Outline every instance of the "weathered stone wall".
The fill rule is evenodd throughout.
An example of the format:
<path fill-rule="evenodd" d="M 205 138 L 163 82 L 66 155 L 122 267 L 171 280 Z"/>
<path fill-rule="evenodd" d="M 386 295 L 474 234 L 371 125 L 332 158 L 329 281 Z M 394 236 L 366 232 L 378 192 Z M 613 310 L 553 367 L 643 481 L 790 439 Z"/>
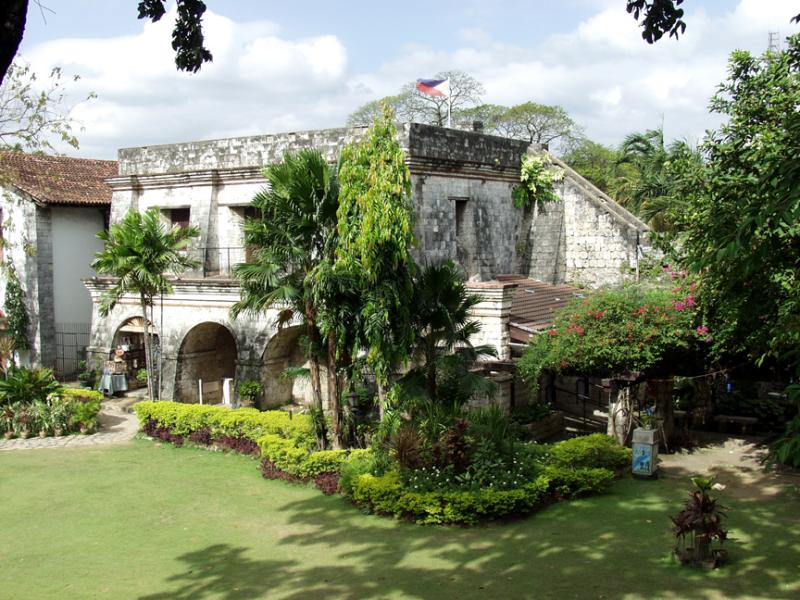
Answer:
<path fill-rule="evenodd" d="M 134 175 L 138 176 L 224 169 L 236 169 L 267 165 L 280 161 L 285 153 L 298 151 L 305 148 L 319 149 L 331 162 L 335 161 L 344 145 L 362 136 L 367 129 L 359 127 L 308 131 L 201 141 L 120 149 L 118 155 L 121 176 Z"/>
<path fill-rule="evenodd" d="M 21 364 L 28 365 L 40 363 L 52 367 L 54 357 L 45 349 L 44 359 L 50 362 L 43 362 L 43 347 L 53 343 L 54 335 L 52 281 L 52 249 L 49 234 L 49 221 L 45 224 L 39 225 L 40 212 L 31 198 L 13 188 L 0 187 L 0 211 L 2 211 L 4 255 L 3 265 L 13 264 L 25 296 L 26 306 L 30 321 L 28 336 L 31 347 L 30 351 L 22 352 L 19 357 Z M 41 292 L 39 282 L 40 260 L 46 270 L 49 263 L 49 297 L 45 290 Z M 5 313 L 5 296 L 7 281 L 7 274 L 0 269 L 0 306 Z M 50 306 L 40 310 L 40 302 L 44 299 Z M 39 256 L 38 247 L 41 243 L 44 255 Z M 45 323 L 41 322 L 39 315 L 44 311 Z"/>
<path fill-rule="evenodd" d="M 264 351 L 268 342 L 277 332 L 276 319 L 279 311 L 273 309 L 262 315 L 256 316 L 245 314 L 234 320 L 230 317 L 230 309 L 239 298 L 239 287 L 232 280 L 178 280 L 174 284 L 174 293 L 165 297 L 162 316 L 161 306 L 156 302 L 153 323 L 161 341 L 163 369 L 160 398 L 174 399 L 177 382 L 179 389 L 189 390 L 189 379 L 180 371 L 179 362 L 187 357 L 181 355 L 185 342 L 191 339 L 191 331 L 202 324 L 216 324 L 228 330 L 235 339 L 236 352 L 234 377 L 238 381 L 248 379 L 261 380 Z M 115 333 L 128 319 L 142 316 L 138 298 L 126 295 L 106 318 L 99 314 L 100 297 L 111 285 L 110 279 L 90 279 L 84 281 L 93 300 L 92 335 L 88 351 L 89 359 L 98 365 L 107 360 L 113 347 Z M 192 342 L 187 353 L 199 356 L 210 348 Z M 206 355 L 209 361 L 216 360 L 216 353 Z M 209 331 L 219 332 L 219 328 L 210 327 Z M 214 378 L 217 371 L 209 371 Z"/>
<path fill-rule="evenodd" d="M 555 163 L 565 170 L 565 179 L 555 188 L 561 200 L 534 207 L 527 253 L 527 271 L 530 277 L 549 283 L 570 283 L 594 287 L 617 284 L 633 277 L 637 266 L 639 245 L 646 245 L 648 228 L 645 224 L 556 158 Z"/>

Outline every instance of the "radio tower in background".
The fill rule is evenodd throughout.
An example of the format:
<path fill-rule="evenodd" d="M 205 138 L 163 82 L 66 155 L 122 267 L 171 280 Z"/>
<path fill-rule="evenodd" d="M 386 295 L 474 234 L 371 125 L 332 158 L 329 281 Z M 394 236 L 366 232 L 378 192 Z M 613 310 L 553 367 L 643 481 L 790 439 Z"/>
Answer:
<path fill-rule="evenodd" d="M 780 52 L 780 48 L 781 44 L 778 30 L 773 32 L 768 32 L 768 51 L 775 52 L 775 53 Z"/>

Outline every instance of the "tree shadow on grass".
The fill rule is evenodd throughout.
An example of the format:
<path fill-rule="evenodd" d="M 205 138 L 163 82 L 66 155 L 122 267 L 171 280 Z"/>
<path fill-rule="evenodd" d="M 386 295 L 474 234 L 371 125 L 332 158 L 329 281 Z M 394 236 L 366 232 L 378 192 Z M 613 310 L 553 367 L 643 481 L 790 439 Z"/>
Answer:
<path fill-rule="evenodd" d="M 731 499 L 729 525 L 737 541 L 730 546 L 732 564 L 712 573 L 677 566 L 669 557 L 673 541 L 667 516 L 678 512 L 688 486 L 677 486 L 675 481 L 622 481 L 616 483 L 609 494 L 551 506 L 525 519 L 470 528 L 421 526 L 363 514 L 339 497 L 313 496 L 272 509 L 288 514 L 289 533 L 264 542 L 284 551 L 286 560 L 254 560 L 245 555 L 251 550 L 218 544 L 178 557 L 187 568 L 166 581 L 176 589 L 147 596 L 140 600 L 181 600 L 212 598 L 235 600 L 264 597 L 297 600 L 308 598 L 338 598 L 349 600 L 380 598 L 614 598 L 753 598 L 796 598 L 800 589 L 800 548 L 795 541 L 800 535 L 800 518 L 796 498 L 778 498 L 770 501 Z"/>
<path fill-rule="evenodd" d="M 220 598 L 226 600 L 248 600 L 265 596 L 272 585 L 271 574 L 292 567 L 293 561 L 253 560 L 245 556 L 247 548 L 233 547 L 226 544 L 215 544 L 203 549 L 179 556 L 178 560 L 187 565 L 187 570 L 167 578 L 167 583 L 178 586 L 173 591 L 157 593 L 140 597 L 140 600 L 191 600 L 209 598 Z"/>
<path fill-rule="evenodd" d="M 511 598 L 590 597 L 649 597 L 796 598 L 800 592 L 800 547 L 795 543 L 800 535 L 800 508 L 783 498 L 767 504 L 760 499 L 732 501 L 729 527 L 738 539 L 731 547 L 732 565 L 711 573 L 683 567 L 671 560 L 670 552 L 674 542 L 668 517 L 679 511 L 686 491 L 673 482 L 627 481 L 618 482 L 609 494 L 549 507 L 526 519 L 472 528 L 426 527 L 355 514 L 344 502 L 315 497 L 281 507 L 292 514 L 290 522 L 302 527 L 303 534 L 284 537 L 280 544 L 326 548 L 344 563 L 366 563 L 383 578 L 382 589 L 404 597 L 434 598 L 505 597 Z M 359 594 L 341 594 L 346 598 L 380 597 L 354 575 Z M 344 552 L 340 548 L 345 541 L 348 546 Z"/>

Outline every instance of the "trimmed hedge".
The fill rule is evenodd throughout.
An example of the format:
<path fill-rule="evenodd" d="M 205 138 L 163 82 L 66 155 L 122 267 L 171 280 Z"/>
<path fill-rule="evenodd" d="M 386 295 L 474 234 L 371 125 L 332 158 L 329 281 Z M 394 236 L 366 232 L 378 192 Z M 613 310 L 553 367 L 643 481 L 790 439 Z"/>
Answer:
<path fill-rule="evenodd" d="M 416 492 L 405 487 L 399 474 L 393 471 L 380 476 L 373 475 L 374 459 L 370 450 L 333 450 L 315 451 L 313 423 L 307 415 L 292 416 L 282 411 L 260 412 L 254 409 L 236 409 L 160 401 L 137 403 L 134 408 L 145 432 L 154 437 L 180 445 L 187 439 L 195 443 L 224 445 L 237 451 L 261 455 L 261 471 L 265 478 L 299 482 L 313 481 L 324 493 L 331 494 L 338 488 L 356 504 L 372 512 L 413 520 L 418 523 L 472 525 L 484 520 L 523 515 L 554 499 L 568 499 L 604 491 L 614 478 L 614 472 L 630 465 L 630 450 L 619 446 L 609 437 L 599 434 L 563 441 L 548 448 L 546 464 L 534 479 L 514 489 L 503 490 L 486 488 L 475 491 L 446 491 Z"/>
<path fill-rule="evenodd" d="M 354 502 L 376 513 L 411 519 L 420 524 L 449 524 L 472 525 L 484 520 L 527 514 L 542 505 L 550 498 L 572 498 L 603 491 L 614 478 L 614 472 L 600 468 L 583 468 L 575 469 L 551 466 L 531 482 L 511 490 L 482 489 L 478 491 L 415 492 L 404 488 L 398 472 L 390 472 L 378 477 L 370 474 L 363 474 L 354 478 L 352 484 L 352 498 Z"/>
<path fill-rule="evenodd" d="M 624 469 L 631 465 L 632 451 L 628 448 L 620 446 L 610 437 L 604 434 L 598 433 L 574 438 L 551 445 L 549 453 L 549 462 L 557 466 L 578 468 L 583 467 L 596 467 L 608 469 L 614 471 Z"/>
<path fill-rule="evenodd" d="M 296 446 L 311 448 L 315 442 L 313 423 L 308 415 L 299 414 L 293 415 L 285 411 L 267 411 L 263 412 L 250 408 L 232 409 L 224 407 L 181 403 L 169 401 L 144 401 L 133 406 L 141 425 L 153 420 L 159 427 L 168 429 L 175 435 L 188 436 L 200 430 L 207 429 L 213 437 L 244 437 L 257 442 L 261 437 L 270 434 L 290 441 Z"/>
<path fill-rule="evenodd" d="M 96 402 L 100 403 L 105 399 L 102 393 L 96 390 L 81 388 L 64 387 L 61 391 L 62 397 L 66 399 L 76 399 L 85 402 Z"/>

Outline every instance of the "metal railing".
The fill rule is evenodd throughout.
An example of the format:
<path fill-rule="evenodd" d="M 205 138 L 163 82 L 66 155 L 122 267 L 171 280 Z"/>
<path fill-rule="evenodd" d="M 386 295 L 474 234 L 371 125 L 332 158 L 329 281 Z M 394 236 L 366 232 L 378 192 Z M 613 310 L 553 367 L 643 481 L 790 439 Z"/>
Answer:
<path fill-rule="evenodd" d="M 198 264 L 196 269 L 186 271 L 187 276 L 217 277 L 226 278 L 233 276 L 233 270 L 236 265 L 247 261 L 249 254 L 248 249 L 244 247 L 195 247 L 187 249 L 185 253 Z"/>

